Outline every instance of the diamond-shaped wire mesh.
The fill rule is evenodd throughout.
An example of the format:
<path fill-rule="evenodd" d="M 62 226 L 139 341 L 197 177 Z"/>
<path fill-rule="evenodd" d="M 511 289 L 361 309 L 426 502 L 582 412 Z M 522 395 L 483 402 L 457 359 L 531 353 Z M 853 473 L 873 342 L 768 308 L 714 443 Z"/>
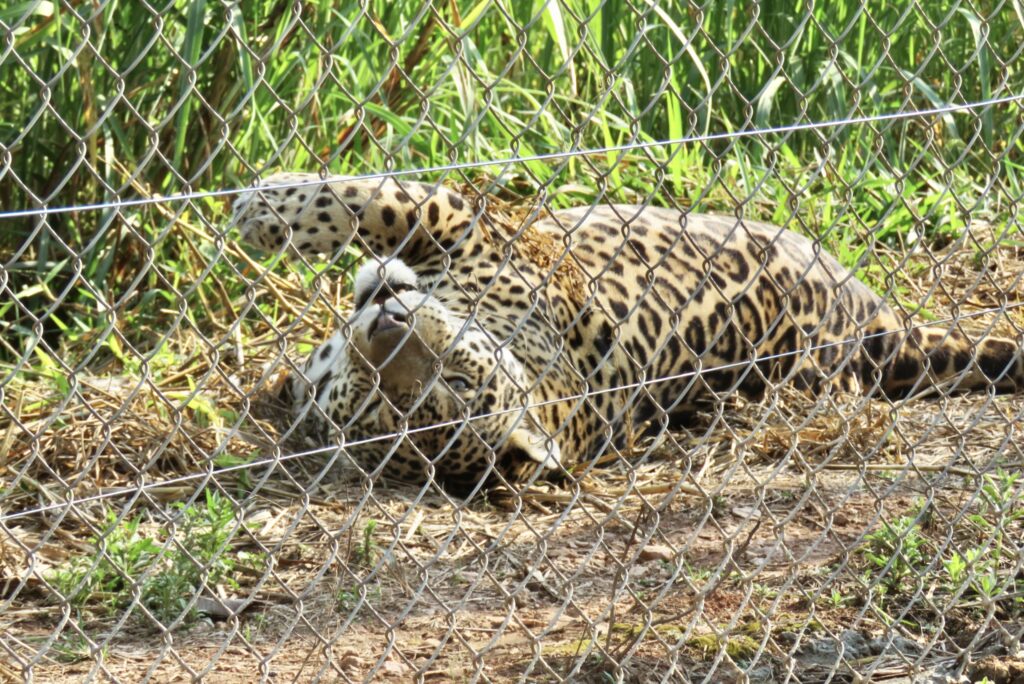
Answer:
<path fill-rule="evenodd" d="M 1018 681 L 1024 677 L 1024 484 L 1021 195 L 1024 10 L 1018 0 L 932 3 L 911 0 L 757 3 L 626 0 L 167 1 L 63 0 L 13 3 L 0 8 L 0 579 L 0 675 L 4 680 L 547 681 Z"/>

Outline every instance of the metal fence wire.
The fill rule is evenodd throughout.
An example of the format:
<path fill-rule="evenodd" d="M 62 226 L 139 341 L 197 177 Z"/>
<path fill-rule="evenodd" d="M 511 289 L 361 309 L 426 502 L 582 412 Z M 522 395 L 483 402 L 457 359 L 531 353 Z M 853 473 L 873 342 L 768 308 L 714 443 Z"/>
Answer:
<path fill-rule="evenodd" d="M 5 681 L 616 681 L 705 682 L 1024 681 L 1024 479 L 1023 241 L 1019 214 L 1024 185 L 1024 8 L 1018 0 L 770 2 L 627 0 L 60 1 L 8 2 L 0 11 L 0 677 Z"/>

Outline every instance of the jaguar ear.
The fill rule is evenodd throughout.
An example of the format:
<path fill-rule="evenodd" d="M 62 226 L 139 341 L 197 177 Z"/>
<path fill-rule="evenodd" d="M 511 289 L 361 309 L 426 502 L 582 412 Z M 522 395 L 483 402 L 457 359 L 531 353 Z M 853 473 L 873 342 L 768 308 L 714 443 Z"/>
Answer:
<path fill-rule="evenodd" d="M 513 431 L 506 441 L 506 450 L 522 452 L 532 460 L 548 468 L 556 469 L 561 465 L 561 455 L 560 448 L 555 439 L 534 431 L 525 427 L 519 427 Z"/>

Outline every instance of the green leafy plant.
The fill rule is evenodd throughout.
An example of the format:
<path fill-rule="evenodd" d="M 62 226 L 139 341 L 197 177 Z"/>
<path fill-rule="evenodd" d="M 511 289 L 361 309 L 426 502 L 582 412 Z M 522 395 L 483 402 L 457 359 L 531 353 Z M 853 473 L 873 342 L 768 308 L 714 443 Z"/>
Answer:
<path fill-rule="evenodd" d="M 234 574 L 242 567 L 261 568 L 266 560 L 256 553 L 232 553 L 228 547 L 237 524 L 237 519 L 230 499 L 206 489 L 204 500 L 198 505 L 175 504 L 182 520 L 180 537 L 163 544 L 139 531 L 142 516 L 119 521 L 113 512 L 108 513 L 107 523 L 102 532 L 90 541 L 96 551 L 91 555 L 74 558 L 52 572 L 48 579 L 73 606 L 82 607 L 98 601 L 112 611 L 130 603 L 134 587 L 138 586 L 141 600 L 165 625 L 179 619 L 186 624 L 198 616 L 195 608 L 190 606 L 192 599 L 205 588 L 223 583 L 232 588 L 239 588 Z"/>
<path fill-rule="evenodd" d="M 118 605 L 129 590 L 133 581 L 151 566 L 159 556 L 160 548 L 155 541 L 140 534 L 138 529 L 143 517 L 138 517 L 119 521 L 116 514 L 112 511 L 107 513 L 106 523 L 99 535 L 90 539 L 90 543 L 95 547 L 95 553 L 87 557 L 76 557 L 54 571 L 48 579 L 57 591 L 73 605 L 82 606 L 88 601 L 98 599 L 112 607 Z"/>
<path fill-rule="evenodd" d="M 232 575 L 238 561 L 235 556 L 228 553 L 226 547 L 234 531 L 236 519 L 231 501 L 207 488 L 204 505 L 196 506 L 175 505 L 183 517 L 181 542 L 169 555 L 169 563 L 144 584 L 142 593 L 144 602 L 163 623 L 185 614 L 185 621 L 195 618 L 195 608 L 188 608 L 191 598 L 199 592 L 203 585 L 213 587 L 222 582 L 233 588 L 239 587 Z"/>
<path fill-rule="evenodd" d="M 371 584 L 355 584 L 343 586 L 337 589 L 335 593 L 336 605 L 339 611 L 350 612 L 365 602 L 380 602 L 382 594 L 379 583 Z"/>
<path fill-rule="evenodd" d="M 881 586 L 889 593 L 896 593 L 900 590 L 905 579 L 922 575 L 927 563 L 925 555 L 928 544 L 915 515 L 906 515 L 891 521 L 883 521 L 883 527 L 865 536 L 865 544 L 859 551 L 872 567 L 865 578 L 869 582 L 873 582 L 876 573 L 882 572 Z"/>
<path fill-rule="evenodd" d="M 1008 543 L 1008 539 L 1019 540 L 1020 531 L 1015 529 L 1024 518 L 1024 509 L 1020 484 L 1021 473 L 1010 473 L 1000 469 L 993 474 L 987 474 L 982 478 L 980 492 L 980 503 L 976 512 L 966 517 L 975 528 L 978 545 L 967 549 L 961 554 L 955 551 L 943 562 L 950 588 L 954 589 L 968 583 L 971 590 L 978 595 L 989 600 L 995 599 L 1009 584 L 1013 586 L 1012 592 L 1019 591 L 1018 587 L 1024 584 L 1015 579 L 1010 569 L 1018 550 Z"/>
<path fill-rule="evenodd" d="M 80 661 L 92 657 L 93 653 L 87 638 L 78 632 L 67 628 L 53 646 L 53 650 L 59 661 L 68 663 Z M 99 649 L 101 658 L 106 657 L 107 647 Z"/>
<path fill-rule="evenodd" d="M 214 460 L 214 465 L 218 468 L 229 468 L 244 465 L 251 462 L 259 453 L 255 451 L 245 457 L 235 455 L 227 453 L 223 453 L 217 456 Z M 253 486 L 252 477 L 249 469 L 245 468 L 241 468 L 233 471 L 237 478 L 237 486 L 236 491 L 237 495 L 243 495 L 247 492 L 251 491 Z"/>
<path fill-rule="evenodd" d="M 958 553 L 954 552 L 951 558 L 944 562 L 944 567 L 951 583 L 955 586 L 962 584 L 965 578 L 968 565 L 968 561 Z"/>
<path fill-rule="evenodd" d="M 833 608 L 840 608 L 850 601 L 849 597 L 845 596 L 838 588 L 833 588 L 828 598 L 829 605 Z"/>
<path fill-rule="evenodd" d="M 355 557 L 358 562 L 367 565 L 372 565 L 377 554 L 377 545 L 373 538 L 376 527 L 378 523 L 375 519 L 369 519 L 364 526 L 361 539 L 355 549 Z"/>

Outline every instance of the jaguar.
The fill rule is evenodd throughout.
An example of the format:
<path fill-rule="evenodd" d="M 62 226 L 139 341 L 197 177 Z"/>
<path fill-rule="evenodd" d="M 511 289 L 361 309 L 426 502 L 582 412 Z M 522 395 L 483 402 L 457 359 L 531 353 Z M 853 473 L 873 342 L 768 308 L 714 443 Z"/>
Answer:
<path fill-rule="evenodd" d="M 973 340 L 956 326 L 920 325 L 906 319 L 809 237 L 768 223 L 661 207 L 612 204 L 540 212 L 515 222 L 496 209 L 485 193 L 458 192 L 438 184 L 283 172 L 270 176 L 235 199 L 232 216 L 245 241 L 259 248 L 307 259 L 336 254 L 354 242 L 367 257 L 354 280 L 353 311 L 340 327 L 284 384 L 281 396 L 324 445 L 337 444 L 368 472 L 413 482 L 433 481 L 454 492 L 470 493 L 499 482 L 513 485 L 621 449 L 631 435 L 687 424 L 697 411 L 735 393 L 757 401 L 787 383 L 811 395 L 832 390 L 898 399 L 929 391 L 1016 391 L 1024 382 L 1019 341 L 991 336 Z"/>

